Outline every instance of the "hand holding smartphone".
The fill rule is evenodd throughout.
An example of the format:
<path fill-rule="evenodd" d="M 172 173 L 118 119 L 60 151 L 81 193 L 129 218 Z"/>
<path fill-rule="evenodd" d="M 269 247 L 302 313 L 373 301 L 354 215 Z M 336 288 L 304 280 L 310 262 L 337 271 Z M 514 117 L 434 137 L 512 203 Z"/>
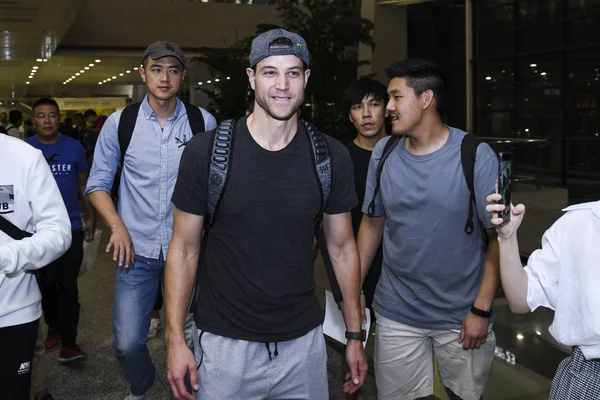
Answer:
<path fill-rule="evenodd" d="M 500 152 L 499 157 L 498 191 L 502 198 L 499 203 L 507 206 L 504 210 L 498 213 L 498 217 L 503 219 L 503 224 L 500 226 L 504 225 L 510 221 L 511 213 L 511 200 L 512 168 L 512 158 L 510 152 Z"/>

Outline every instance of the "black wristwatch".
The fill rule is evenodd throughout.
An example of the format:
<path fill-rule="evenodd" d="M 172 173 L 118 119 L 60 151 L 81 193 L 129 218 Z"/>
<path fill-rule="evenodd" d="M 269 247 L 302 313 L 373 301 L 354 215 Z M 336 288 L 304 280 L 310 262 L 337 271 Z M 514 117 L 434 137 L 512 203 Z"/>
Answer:
<path fill-rule="evenodd" d="M 489 319 L 492 315 L 492 311 L 486 311 L 476 308 L 473 304 L 470 311 L 475 315 L 485 318 Z"/>
<path fill-rule="evenodd" d="M 346 339 L 351 340 L 360 340 L 361 342 L 365 342 L 366 340 L 366 332 L 364 329 L 359 332 L 354 332 L 346 331 L 345 334 Z"/>

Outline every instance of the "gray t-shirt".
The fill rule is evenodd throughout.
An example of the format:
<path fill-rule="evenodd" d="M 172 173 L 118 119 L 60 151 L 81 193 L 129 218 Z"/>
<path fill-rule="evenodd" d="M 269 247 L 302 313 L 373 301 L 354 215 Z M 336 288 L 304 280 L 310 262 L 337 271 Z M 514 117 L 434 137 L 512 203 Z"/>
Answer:
<path fill-rule="evenodd" d="M 375 203 L 375 216 L 386 216 L 384 231 L 383 247 L 384 251 L 382 273 L 374 298 L 373 308 L 386 318 L 418 328 L 440 330 L 459 329 L 477 295 L 483 276 L 485 256 L 484 244 L 475 214 L 473 235 L 467 235 L 464 230 L 468 214 L 470 194 L 464 177 L 461 160 L 461 142 L 466 132 L 450 127 L 450 135 L 442 148 L 428 155 L 415 155 L 406 150 L 404 138 L 400 140 L 387 160 L 381 175 L 381 187 Z M 485 209 L 487 196 L 495 191 L 495 183 L 498 172 L 498 158 L 489 145 L 481 143 L 477 149 L 474 181 L 478 216 L 486 229 L 492 228 L 490 217 Z M 369 168 L 363 212 L 366 213 L 374 192 L 376 170 L 387 139 L 381 140 L 374 149 Z"/>

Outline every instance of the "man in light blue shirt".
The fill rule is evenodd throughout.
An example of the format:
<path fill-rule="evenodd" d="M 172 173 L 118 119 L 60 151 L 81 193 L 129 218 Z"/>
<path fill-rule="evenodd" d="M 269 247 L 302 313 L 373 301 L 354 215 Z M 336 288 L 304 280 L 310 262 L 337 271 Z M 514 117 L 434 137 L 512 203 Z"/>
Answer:
<path fill-rule="evenodd" d="M 183 52 L 177 45 L 167 42 L 155 42 L 146 49 L 139 72 L 149 92 L 140 105 L 132 135 L 123 160 L 117 213 L 110 195 L 113 183 L 121 158 L 121 152 L 118 130 L 123 110 L 113 113 L 107 120 L 100 132 L 94 155 L 94 160 L 86 192 L 112 233 L 106 251 L 113 250 L 113 260 L 118 264 L 113 312 L 114 347 L 125 376 L 130 386 L 130 392 L 126 399 L 145 399 L 145 395 L 154 382 L 155 372 L 146 344 L 148 337 L 148 329 L 159 285 L 164 279 L 164 268 L 167 249 L 172 233 L 173 206 L 170 200 L 177 177 L 180 158 L 186 143 L 193 135 L 185 104 L 176 97 L 186 73 L 186 61 Z M 201 108 L 205 130 L 216 129 L 215 117 Z"/>

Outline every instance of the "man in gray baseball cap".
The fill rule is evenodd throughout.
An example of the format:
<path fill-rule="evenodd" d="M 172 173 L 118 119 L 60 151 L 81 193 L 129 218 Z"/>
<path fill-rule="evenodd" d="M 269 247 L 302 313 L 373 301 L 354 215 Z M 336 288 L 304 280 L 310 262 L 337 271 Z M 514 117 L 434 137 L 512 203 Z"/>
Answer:
<path fill-rule="evenodd" d="M 113 313 L 114 346 L 115 353 L 129 387 L 128 400 L 144 400 L 155 380 L 156 371 L 147 344 L 152 313 L 160 286 L 164 283 L 163 274 L 168 247 L 172 232 L 173 206 L 169 200 L 173 191 L 183 150 L 195 134 L 215 129 L 216 119 L 204 109 L 182 102 L 177 96 L 184 82 L 186 61 L 182 50 L 175 44 L 162 41 L 151 44 L 143 54 L 143 68 L 138 69 L 148 93 L 140 103 L 135 103 L 110 115 L 102 129 L 95 149 L 94 160 L 87 186 L 86 193 L 111 231 L 108 249 L 113 251 L 113 260 L 117 263 Z M 120 178 L 118 208 L 115 207 L 110 195 L 115 177 Z M 114 149 L 123 149 L 122 154 Z M 121 172 L 116 172 L 121 165 Z"/>
<path fill-rule="evenodd" d="M 216 133 L 198 136 L 187 145 L 181 160 L 176 186 L 171 200 L 174 205 L 173 235 L 165 272 L 169 382 L 175 399 L 194 400 L 183 384 L 187 374 L 198 399 L 301 399 L 324 400 L 329 398 L 326 348 L 321 325 L 323 318 L 314 287 L 312 245 L 322 203 L 322 218 L 329 251 L 344 300 L 342 307 L 347 329 L 346 359 L 351 370 L 344 385 L 345 392 L 356 392 L 363 383 L 368 368 L 362 344 L 364 339 L 360 316 L 360 265 L 349 213 L 357 203 L 352 164 L 347 149 L 335 139 L 308 128 L 297 119 L 310 73 L 308 67 L 310 60 L 306 42 L 299 35 L 277 28 L 254 38 L 246 71 L 255 96 L 254 113 L 235 121 L 235 133 L 228 144 L 232 155 L 228 167 L 232 174 L 215 215 L 217 222 L 203 247 L 199 266 L 200 241 L 207 201 L 208 160 Z M 320 170 L 332 172 L 327 196 L 319 189 L 321 180 L 315 173 L 316 166 L 311 137 L 317 137 L 327 149 L 332 166 Z M 195 356 L 187 347 L 183 336 L 185 315 L 197 272 L 199 276 L 193 312 L 197 331 L 194 335 Z"/>

